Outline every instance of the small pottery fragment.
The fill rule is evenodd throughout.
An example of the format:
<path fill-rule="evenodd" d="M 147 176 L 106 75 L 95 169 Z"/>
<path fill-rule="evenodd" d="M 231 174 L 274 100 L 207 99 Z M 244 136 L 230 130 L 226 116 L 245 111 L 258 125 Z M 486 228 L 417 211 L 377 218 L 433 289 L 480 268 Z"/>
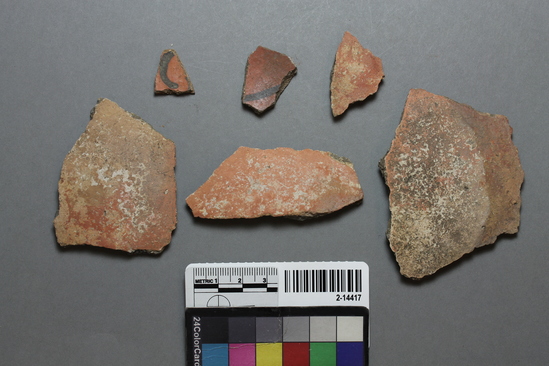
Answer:
<path fill-rule="evenodd" d="M 155 94 L 173 94 L 178 95 L 191 94 L 195 94 L 193 86 L 180 59 L 175 50 L 171 49 L 164 50 L 161 56 L 158 69 L 155 80 Z"/>
<path fill-rule="evenodd" d="M 278 52 L 259 46 L 248 58 L 246 68 L 246 73 L 242 96 L 242 103 L 250 107 L 255 113 L 260 114 L 269 108 L 273 108 L 282 93 L 291 80 L 297 74 L 297 68 L 288 56 Z"/>
<path fill-rule="evenodd" d="M 331 77 L 331 105 L 333 116 L 336 117 L 345 112 L 350 104 L 359 101 L 363 101 L 369 96 L 377 92 L 379 84 L 383 78 L 384 74 L 381 59 L 373 55 L 371 51 L 361 46 L 357 39 L 349 31 L 345 33 L 337 51 Z"/>

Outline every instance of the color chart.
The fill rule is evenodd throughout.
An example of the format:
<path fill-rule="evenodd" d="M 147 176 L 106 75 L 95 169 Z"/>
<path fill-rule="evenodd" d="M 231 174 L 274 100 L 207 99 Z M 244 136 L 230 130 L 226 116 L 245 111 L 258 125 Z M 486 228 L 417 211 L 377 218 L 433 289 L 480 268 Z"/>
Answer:
<path fill-rule="evenodd" d="M 263 307 L 261 308 L 190 308 L 186 309 L 187 353 L 188 365 L 199 366 L 363 366 L 368 364 L 368 329 L 369 313 L 366 307 Z"/>

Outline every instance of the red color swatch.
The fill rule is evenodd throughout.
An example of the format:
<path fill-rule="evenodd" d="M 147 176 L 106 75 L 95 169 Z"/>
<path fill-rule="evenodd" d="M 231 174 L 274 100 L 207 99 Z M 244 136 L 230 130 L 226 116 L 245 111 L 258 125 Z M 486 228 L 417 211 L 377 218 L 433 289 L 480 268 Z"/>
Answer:
<path fill-rule="evenodd" d="M 283 343 L 283 366 L 309 366 L 309 343 Z"/>

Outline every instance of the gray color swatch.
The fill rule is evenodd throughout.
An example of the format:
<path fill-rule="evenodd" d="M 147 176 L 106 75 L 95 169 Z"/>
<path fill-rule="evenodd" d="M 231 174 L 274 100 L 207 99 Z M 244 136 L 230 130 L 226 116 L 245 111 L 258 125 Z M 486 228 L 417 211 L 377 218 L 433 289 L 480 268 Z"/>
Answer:
<path fill-rule="evenodd" d="M 256 326 L 255 317 L 236 317 L 234 318 L 229 318 L 229 343 L 254 343 L 256 340 Z"/>
<path fill-rule="evenodd" d="M 282 326 L 283 322 L 281 317 L 256 317 L 256 342 L 261 343 L 276 343 L 282 341 Z"/>
<path fill-rule="evenodd" d="M 310 318 L 310 342 L 336 342 L 336 334 L 337 322 L 335 316 L 314 316 Z"/>
<path fill-rule="evenodd" d="M 309 317 L 283 317 L 283 342 L 309 342 Z"/>

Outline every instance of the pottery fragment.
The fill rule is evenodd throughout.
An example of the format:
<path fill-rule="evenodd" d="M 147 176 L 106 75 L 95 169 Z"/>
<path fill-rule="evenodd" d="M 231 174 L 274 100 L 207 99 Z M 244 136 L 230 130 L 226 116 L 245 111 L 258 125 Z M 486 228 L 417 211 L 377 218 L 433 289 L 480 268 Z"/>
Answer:
<path fill-rule="evenodd" d="M 280 96 L 297 72 L 297 68 L 289 57 L 281 53 L 259 46 L 248 58 L 246 67 L 245 78 L 242 94 L 242 103 L 252 109 L 256 114 L 260 114 L 269 109 L 273 108 Z"/>
<path fill-rule="evenodd" d="M 331 76 L 331 84 L 330 88 L 331 96 L 331 107 L 333 116 L 336 117 L 344 113 L 350 104 L 359 101 L 363 101 L 369 96 L 377 92 L 379 84 L 384 76 L 383 68 L 381 59 L 373 55 L 371 51 L 363 47 L 356 38 L 350 32 L 345 32 L 336 54 Z"/>
<path fill-rule="evenodd" d="M 155 80 L 155 94 L 172 94 L 176 95 L 193 94 L 195 93 L 193 86 L 181 61 L 175 50 L 171 49 L 167 49 L 162 52 Z"/>
<path fill-rule="evenodd" d="M 521 204 L 520 189 L 524 176 L 517 150 L 511 139 L 512 130 L 505 116 L 478 112 L 469 106 L 420 89 L 412 89 L 409 93 L 401 120 L 388 153 L 380 162 L 380 167 L 390 191 L 389 200 L 391 219 L 387 235 L 401 272 L 406 277 L 418 279 L 433 273 L 479 247 L 494 243 L 498 235 L 505 233 L 512 234 L 518 232 Z"/>
<path fill-rule="evenodd" d="M 215 170 L 210 178 L 185 200 L 196 217 L 214 219 L 254 218 L 265 216 L 283 216 L 302 219 L 324 215 L 338 210 L 363 199 L 363 192 L 352 164 L 348 159 L 339 157 L 331 153 L 307 149 L 298 151 L 290 148 L 280 148 L 264 150 L 246 147 L 240 147 Z"/>
<path fill-rule="evenodd" d="M 171 235 L 176 226 L 175 146 L 173 142 L 165 138 L 142 119 L 124 110 L 108 99 L 100 99 L 91 114 L 91 119 L 85 131 L 79 138 L 64 160 L 58 187 L 59 191 L 59 211 L 54 223 L 58 243 L 62 246 L 81 245 L 85 244 L 130 252 L 139 251 L 158 253 L 171 242 Z"/>

